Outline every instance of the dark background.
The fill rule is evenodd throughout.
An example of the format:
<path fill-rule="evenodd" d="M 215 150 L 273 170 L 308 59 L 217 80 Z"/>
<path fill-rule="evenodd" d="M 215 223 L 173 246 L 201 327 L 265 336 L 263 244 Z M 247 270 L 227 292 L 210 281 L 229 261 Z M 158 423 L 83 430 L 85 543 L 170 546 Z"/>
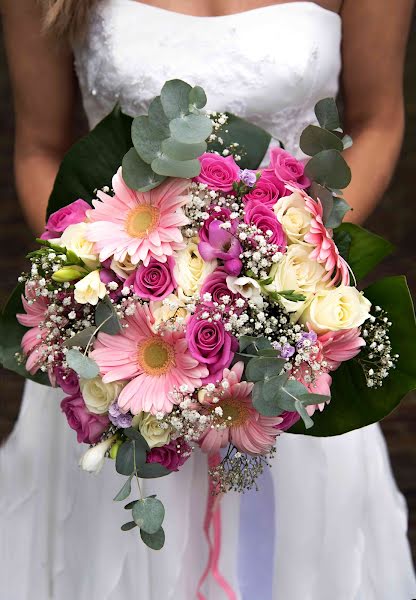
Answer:
<path fill-rule="evenodd" d="M 407 274 L 412 293 L 416 298 L 416 233 L 415 179 L 416 167 L 416 19 L 414 19 L 407 54 L 405 82 L 406 114 L 406 132 L 402 153 L 393 179 L 387 192 L 367 224 L 369 229 L 387 238 L 396 245 L 397 251 L 378 270 L 377 276 L 403 273 Z M 23 257 L 33 245 L 33 237 L 24 222 L 16 196 L 13 180 L 13 115 L 10 89 L 3 48 L 0 41 L 0 192 L 1 196 L 0 225 L 0 306 L 15 285 L 17 276 L 26 266 Z M 414 557 L 416 558 L 416 396 L 414 392 L 404 400 L 399 408 L 382 423 L 398 485 L 406 497 L 410 513 L 409 532 Z M 0 440 L 6 439 L 18 415 L 23 382 L 18 376 L 0 369 Z M 79 125 L 83 122 L 81 108 L 79 114 Z"/>

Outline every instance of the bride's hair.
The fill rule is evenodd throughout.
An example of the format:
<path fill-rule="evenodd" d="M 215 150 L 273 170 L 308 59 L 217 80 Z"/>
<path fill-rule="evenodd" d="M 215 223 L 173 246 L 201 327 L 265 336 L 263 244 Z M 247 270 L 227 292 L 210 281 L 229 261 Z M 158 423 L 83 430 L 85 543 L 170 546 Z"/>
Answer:
<path fill-rule="evenodd" d="M 85 28 L 91 9 L 99 0 L 39 0 L 44 12 L 44 25 L 45 29 L 52 32 L 59 37 L 63 36 L 75 38 L 82 34 Z"/>

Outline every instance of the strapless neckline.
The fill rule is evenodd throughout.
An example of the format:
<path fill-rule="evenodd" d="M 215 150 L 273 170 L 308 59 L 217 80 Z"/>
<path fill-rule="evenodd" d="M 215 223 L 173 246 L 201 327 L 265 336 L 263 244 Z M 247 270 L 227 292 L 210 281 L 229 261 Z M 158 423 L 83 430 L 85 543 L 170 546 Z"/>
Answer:
<path fill-rule="evenodd" d="M 311 9 L 335 18 L 336 21 L 341 21 L 341 15 L 314 2 L 308 1 L 296 0 L 292 2 L 283 2 L 257 7 L 240 12 L 222 15 L 210 15 L 204 16 L 196 15 L 174 11 L 136 0 L 112 0 L 115 2 L 121 2 L 125 4 L 135 5 L 137 7 L 167 15 L 173 18 L 179 18 L 197 20 L 203 20 L 207 22 L 215 22 L 243 18 L 249 18 L 279 9 L 285 9 L 292 10 L 296 7 L 305 10 L 305 7 L 311 7 Z"/>

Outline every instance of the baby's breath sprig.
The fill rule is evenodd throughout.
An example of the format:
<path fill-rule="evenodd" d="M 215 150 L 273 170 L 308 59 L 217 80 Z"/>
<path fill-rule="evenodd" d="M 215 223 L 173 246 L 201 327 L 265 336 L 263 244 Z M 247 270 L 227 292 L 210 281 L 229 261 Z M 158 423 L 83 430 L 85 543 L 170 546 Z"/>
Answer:
<path fill-rule="evenodd" d="M 374 312 L 365 323 L 362 328 L 362 336 L 367 344 L 362 349 L 357 359 L 363 370 L 365 375 L 367 386 L 371 388 L 376 387 L 382 387 L 384 379 L 388 377 L 391 370 L 395 368 L 399 358 L 399 354 L 393 354 L 391 341 L 389 336 L 389 332 L 392 322 L 389 320 L 387 312 L 379 306 L 375 306 Z"/>

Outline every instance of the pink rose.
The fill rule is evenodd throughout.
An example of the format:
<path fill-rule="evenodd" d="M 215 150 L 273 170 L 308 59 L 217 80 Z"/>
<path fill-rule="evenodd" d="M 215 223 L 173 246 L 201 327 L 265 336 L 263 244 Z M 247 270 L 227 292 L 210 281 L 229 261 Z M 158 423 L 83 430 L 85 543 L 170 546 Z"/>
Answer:
<path fill-rule="evenodd" d="M 276 429 L 278 429 L 282 431 L 285 431 L 289 429 L 300 419 L 300 414 L 296 411 L 284 411 L 278 416 L 284 420 L 276 426 Z"/>
<path fill-rule="evenodd" d="M 77 439 L 78 443 L 87 443 L 92 444 L 98 442 L 102 434 L 108 427 L 110 423 L 108 417 L 104 415 L 93 414 L 88 411 L 86 407 L 83 399 L 79 394 L 75 394 L 64 399 L 61 403 L 61 409 L 66 415 L 69 426 L 77 432 Z"/>
<path fill-rule="evenodd" d="M 167 261 L 162 263 L 153 258 L 151 258 L 148 266 L 141 265 L 134 273 L 127 278 L 124 285 L 128 287 L 133 285 L 134 293 L 141 298 L 155 301 L 162 300 L 167 296 L 172 293 L 176 285 L 173 273 L 175 263 L 173 257 L 167 257 Z"/>
<path fill-rule="evenodd" d="M 181 439 L 176 439 L 161 447 L 154 447 L 147 455 L 146 463 L 158 463 L 172 471 L 178 471 L 181 466 L 186 462 L 190 455 L 191 449 L 185 441 Z"/>
<path fill-rule="evenodd" d="M 244 196 L 244 200 L 248 202 L 248 201 L 252 200 L 269 207 L 271 210 L 280 198 L 291 194 L 292 192 L 286 188 L 284 182 L 277 178 L 272 170 L 263 170 L 260 179 L 258 180 L 254 189 Z"/>
<path fill-rule="evenodd" d="M 233 183 L 239 180 L 239 175 L 240 169 L 232 156 L 225 157 L 212 153 L 204 153 L 199 159 L 201 166 L 201 172 L 194 180 L 198 182 L 207 184 L 210 189 L 227 193 L 233 191 Z"/>
<path fill-rule="evenodd" d="M 219 305 L 223 304 L 223 297 L 228 296 L 230 300 L 228 304 L 226 304 L 226 312 L 231 307 L 238 298 L 241 298 L 240 294 L 233 293 L 228 287 L 226 281 L 228 274 L 224 268 L 220 267 L 206 277 L 201 288 L 200 293 L 201 299 L 205 293 L 210 293 L 212 297 L 211 303 L 204 303 L 207 304 L 211 304 L 215 302 Z"/>
<path fill-rule="evenodd" d="M 201 310 L 193 314 L 188 321 L 186 329 L 186 337 L 188 344 L 189 351 L 193 357 L 208 368 L 210 374 L 201 382 L 204 384 L 219 381 L 222 377 L 223 369 L 229 367 L 235 353 L 238 349 L 238 343 L 235 337 L 225 330 L 223 320 L 203 319 L 199 315 L 206 309 L 202 306 Z"/>
<path fill-rule="evenodd" d="M 270 163 L 269 170 L 272 170 L 278 179 L 285 183 L 290 183 L 293 185 L 302 189 L 309 187 L 311 183 L 309 179 L 304 173 L 304 164 L 291 155 L 290 153 L 278 147 L 273 147 L 270 152 Z"/>
<path fill-rule="evenodd" d="M 51 214 L 47 222 L 44 233 L 40 237 L 46 240 L 60 237 L 61 233 L 70 225 L 79 223 L 84 221 L 87 210 L 91 209 L 90 205 L 81 198 Z"/>
<path fill-rule="evenodd" d="M 270 244 L 274 244 L 278 246 L 282 249 L 286 246 L 286 238 L 284 232 L 280 223 L 277 219 L 275 213 L 265 205 L 260 204 L 254 200 L 250 200 L 245 206 L 245 223 L 254 225 L 263 232 L 267 240 Z M 271 235 L 267 234 L 271 231 Z"/>
<path fill-rule="evenodd" d="M 78 394 L 80 390 L 79 385 L 79 379 L 77 374 L 73 370 L 69 369 L 64 369 L 61 367 L 56 367 L 53 372 L 55 380 L 55 384 L 59 386 L 64 392 L 64 393 L 72 396 Z"/>

